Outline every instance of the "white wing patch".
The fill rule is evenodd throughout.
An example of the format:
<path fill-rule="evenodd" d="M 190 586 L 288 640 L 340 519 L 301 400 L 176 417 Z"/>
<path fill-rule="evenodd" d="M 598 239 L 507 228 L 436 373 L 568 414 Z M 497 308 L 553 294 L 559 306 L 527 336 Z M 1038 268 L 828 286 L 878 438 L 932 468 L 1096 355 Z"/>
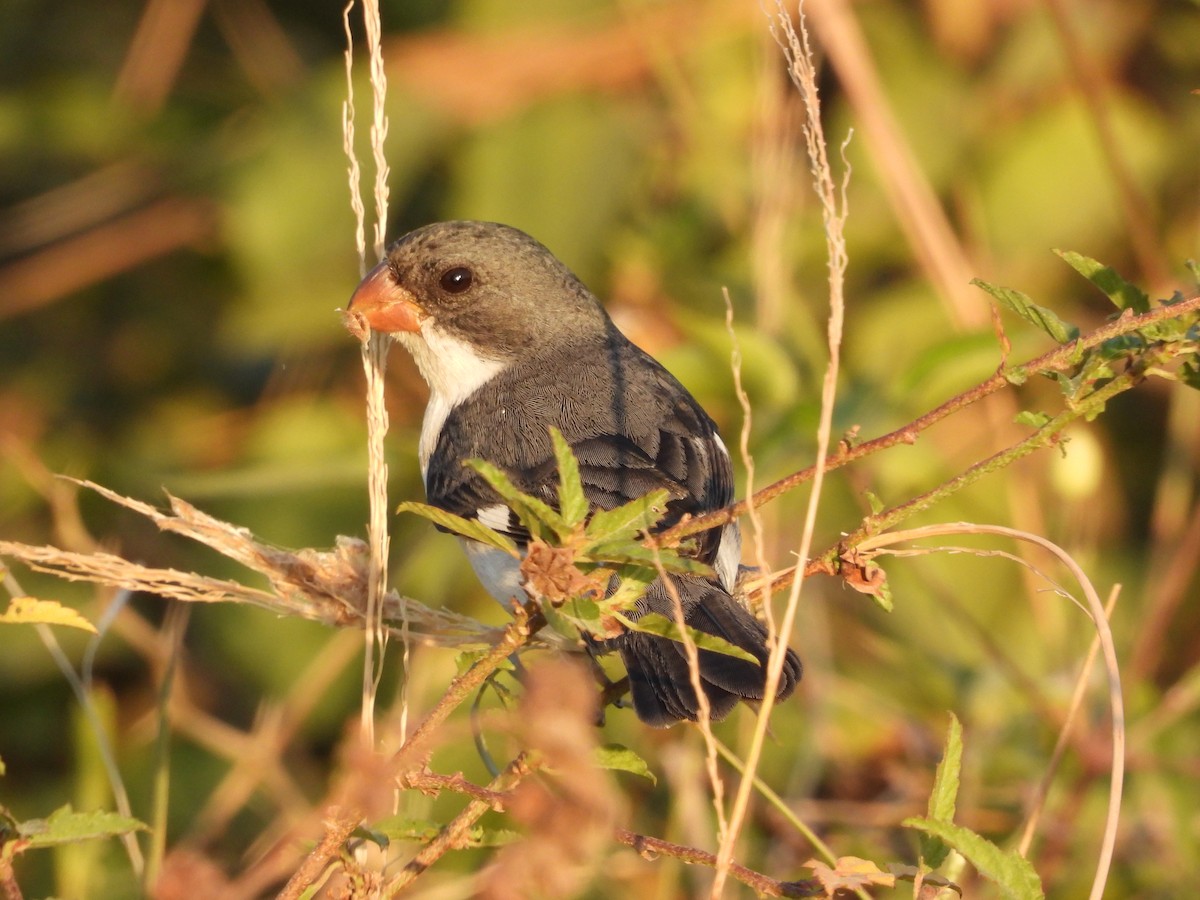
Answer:
<path fill-rule="evenodd" d="M 721 583 L 728 591 L 732 592 L 739 568 L 741 557 L 741 537 L 739 524 L 735 521 L 727 524 L 723 529 L 718 544 L 718 549 L 714 564 L 714 568 Z M 713 441 L 721 454 L 728 460 L 730 459 L 729 451 L 718 433 L 714 431 L 712 435 Z"/>
<path fill-rule="evenodd" d="M 497 504 L 477 510 L 476 518 L 479 522 L 493 530 L 505 532 L 510 528 L 511 511 L 505 504 Z"/>

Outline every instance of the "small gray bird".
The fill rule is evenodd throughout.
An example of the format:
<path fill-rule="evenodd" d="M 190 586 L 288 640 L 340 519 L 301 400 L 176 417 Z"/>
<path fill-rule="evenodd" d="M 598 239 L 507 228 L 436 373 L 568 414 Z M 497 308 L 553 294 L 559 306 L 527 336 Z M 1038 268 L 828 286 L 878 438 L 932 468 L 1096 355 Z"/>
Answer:
<path fill-rule="evenodd" d="M 671 497 L 661 527 L 729 505 L 734 497 L 731 461 L 714 423 L 677 379 L 620 333 L 594 296 L 546 247 L 519 230 L 496 223 L 457 221 L 430 224 L 397 240 L 354 292 L 349 309 L 362 315 L 373 329 L 390 334 L 411 353 L 431 391 L 420 438 L 419 457 L 429 503 L 507 534 L 523 549 L 530 535 L 482 477 L 463 462 L 479 457 L 502 469 L 519 489 L 555 505 L 559 480 L 549 428 L 558 428 L 577 457 L 585 493 L 593 509 L 610 509 L 660 488 Z M 739 700 L 762 700 L 768 654 L 766 629 L 730 595 L 740 556 L 740 535 L 736 523 L 699 534 L 694 556 L 714 569 L 717 578 L 670 575 L 688 625 L 747 650 L 759 663 L 709 651 L 699 652 L 700 679 L 714 719 L 724 718 Z M 698 718 L 699 708 L 683 646 L 666 638 L 628 631 L 605 644 L 618 648 L 628 673 L 635 710 L 642 721 L 657 727 Z M 487 591 L 503 603 L 524 598 L 517 561 L 498 550 L 463 540 L 471 564 Z M 651 584 L 630 617 L 653 611 L 674 618 L 671 595 L 661 579 Z M 777 697 L 789 696 L 803 673 L 799 658 L 788 649 Z"/>

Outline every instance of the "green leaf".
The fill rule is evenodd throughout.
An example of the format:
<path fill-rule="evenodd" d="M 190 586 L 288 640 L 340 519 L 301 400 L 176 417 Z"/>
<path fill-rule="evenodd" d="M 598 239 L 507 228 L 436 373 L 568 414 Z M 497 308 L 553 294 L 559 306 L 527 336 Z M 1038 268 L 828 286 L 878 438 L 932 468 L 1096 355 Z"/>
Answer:
<path fill-rule="evenodd" d="M 1014 852 L 1005 852 L 991 842 L 966 828 L 951 823 L 916 817 L 904 819 L 901 825 L 936 837 L 964 856 L 981 875 L 998 885 L 1003 895 L 1014 900 L 1043 900 L 1044 894 L 1039 877 L 1029 861 Z"/>
<path fill-rule="evenodd" d="M 390 841 L 395 840 L 426 843 L 436 837 L 440 831 L 440 827 L 429 822 L 398 815 L 385 818 L 371 826 L 368 831 L 374 836 L 381 836 Z M 461 847 L 494 847 L 512 843 L 520 838 L 519 833 L 505 829 L 493 829 L 476 826 L 466 830 Z"/>
<path fill-rule="evenodd" d="M 1189 387 L 1196 389 L 1200 389 L 1200 363 L 1191 361 L 1183 363 L 1180 375 L 1182 382 Z"/>
<path fill-rule="evenodd" d="M 552 531 L 561 538 L 571 531 L 560 514 L 543 501 L 524 493 L 517 488 L 502 470 L 483 460 L 474 459 L 466 461 L 467 465 L 479 473 L 500 496 L 513 511 L 533 536 L 545 540 L 548 536 L 548 531 Z"/>
<path fill-rule="evenodd" d="M 875 591 L 870 595 L 872 599 L 880 609 L 889 613 L 894 611 L 894 599 L 890 587 L 890 581 L 885 577 L 883 581 L 877 586 Z"/>
<path fill-rule="evenodd" d="M 1020 411 L 1014 418 L 1014 423 L 1030 426 L 1036 428 L 1040 428 L 1053 419 L 1050 415 L 1044 412 L 1032 411 Z"/>
<path fill-rule="evenodd" d="M 632 609 L 637 600 L 643 595 L 648 587 L 658 576 L 657 570 L 649 567 L 638 567 L 630 565 L 621 566 L 621 580 L 617 589 L 605 599 L 606 608 L 615 611 L 626 611 Z"/>
<path fill-rule="evenodd" d="M 562 518 L 567 526 L 574 526 L 585 521 L 589 509 L 589 504 L 584 493 L 577 461 L 568 443 L 559 430 L 551 426 L 550 433 L 559 472 L 559 506 Z"/>
<path fill-rule="evenodd" d="M 963 746 L 961 723 L 952 712 L 944 754 L 936 769 L 935 779 L 928 803 L 928 819 L 952 824 L 956 809 L 956 797 L 959 789 Z M 941 865 L 951 849 L 938 836 L 922 833 L 920 837 L 921 858 L 933 870 Z"/>
<path fill-rule="evenodd" d="M 76 628 L 96 634 L 97 630 L 91 622 L 75 610 L 56 601 L 42 600 L 27 596 L 17 596 L 12 598 L 7 609 L 0 616 L 0 623 L 15 624 L 36 624 L 59 625 Z"/>
<path fill-rule="evenodd" d="M 1023 367 L 1018 366 L 1011 368 L 1006 368 L 1003 373 L 1006 380 L 1011 384 L 1018 386 L 1023 385 L 1028 379 L 1028 371 Z"/>
<path fill-rule="evenodd" d="M 19 824 L 18 833 L 28 840 L 31 847 L 42 847 L 73 843 L 85 840 L 116 836 L 139 830 L 150 830 L 147 825 L 138 820 L 109 811 L 75 812 L 69 804 L 56 810 L 46 819 L 28 820 Z"/>
<path fill-rule="evenodd" d="M 597 511 L 588 523 L 586 534 L 596 543 L 632 539 L 654 527 L 661 519 L 665 513 L 669 494 L 667 490 L 660 489 L 610 510 Z"/>
<path fill-rule="evenodd" d="M 610 743 L 595 748 L 594 759 L 597 766 L 602 769 L 627 772 L 647 779 L 657 785 L 657 779 L 643 758 L 633 751 L 623 745 L 615 743 Z"/>
<path fill-rule="evenodd" d="M 505 536 L 488 528 L 476 519 L 467 519 L 434 506 L 413 501 L 403 501 L 396 509 L 397 513 L 414 513 L 454 533 L 488 545 L 503 551 L 513 557 L 519 557 L 519 553 L 514 542 Z"/>
<path fill-rule="evenodd" d="M 632 630 L 670 639 L 679 642 L 683 641 L 683 634 L 674 620 L 657 613 L 647 613 L 634 621 L 618 612 L 617 617 Z M 734 657 L 758 664 L 758 659 L 747 651 L 719 637 L 685 626 L 686 632 L 698 648 Z"/>
<path fill-rule="evenodd" d="M 551 629 L 571 641 L 578 641 L 582 630 L 593 634 L 602 632 L 602 624 L 599 617 L 599 610 L 594 601 L 575 598 L 559 608 L 550 603 L 542 604 L 542 611 Z"/>
<path fill-rule="evenodd" d="M 468 671 L 490 651 L 490 647 L 466 650 L 456 655 L 455 659 L 456 673 L 461 675 Z M 496 667 L 498 671 L 514 671 L 515 667 L 510 658 L 497 663 Z"/>
<path fill-rule="evenodd" d="M 1027 321 L 1041 329 L 1058 343 L 1065 344 L 1079 337 L 1079 329 L 1063 321 L 1052 311 L 1036 304 L 1025 294 L 1017 290 L 991 284 L 980 279 L 973 279 L 971 283 L 980 288 Z"/>
<path fill-rule="evenodd" d="M 699 561 L 682 556 L 676 551 L 664 548 L 646 547 L 635 542 L 621 541 L 589 547 L 587 551 L 588 560 L 603 565 L 611 564 L 621 565 L 630 564 L 655 567 L 656 560 L 666 572 L 682 574 L 712 575 L 711 567 Z"/>
<path fill-rule="evenodd" d="M 1126 281 L 1114 270 L 1093 259 L 1075 252 L 1055 249 L 1053 252 L 1102 291 L 1120 310 L 1131 309 L 1136 313 L 1144 313 L 1149 311 L 1150 305 L 1149 297 L 1136 286 Z"/>

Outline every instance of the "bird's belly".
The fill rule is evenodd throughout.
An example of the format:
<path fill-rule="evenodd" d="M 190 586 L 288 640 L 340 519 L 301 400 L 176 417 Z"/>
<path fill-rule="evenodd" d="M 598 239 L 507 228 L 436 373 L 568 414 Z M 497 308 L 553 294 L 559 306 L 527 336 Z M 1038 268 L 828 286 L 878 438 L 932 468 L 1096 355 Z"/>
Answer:
<path fill-rule="evenodd" d="M 478 542 L 466 539 L 459 540 L 478 579 L 492 597 L 505 607 L 510 609 L 514 598 L 523 604 L 528 598 L 521 585 L 520 561 L 501 551 Z"/>

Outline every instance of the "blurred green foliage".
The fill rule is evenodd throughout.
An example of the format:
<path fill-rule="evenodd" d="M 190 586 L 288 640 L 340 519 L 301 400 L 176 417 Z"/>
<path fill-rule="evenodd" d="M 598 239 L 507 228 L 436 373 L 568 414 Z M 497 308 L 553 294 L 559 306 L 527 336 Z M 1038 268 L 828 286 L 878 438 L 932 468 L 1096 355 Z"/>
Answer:
<path fill-rule="evenodd" d="M 329 3 L 8 3 L 0 23 L 0 538 L 85 548 L 53 472 L 85 477 L 153 502 L 164 487 L 278 545 L 329 547 L 337 534 L 363 535 L 367 518 L 365 432 L 358 350 L 336 316 L 359 278 L 340 129 L 344 84 L 340 7 Z M 465 2 L 385 3 L 392 237 L 435 218 L 500 219 L 534 233 L 592 286 L 631 335 L 681 377 L 735 441 L 741 417 L 732 389 L 722 287 L 732 298 L 753 414 L 758 485 L 811 463 L 822 372 L 826 279 L 822 231 L 798 137 L 797 99 L 755 3 Z M 1189 1 L 1063 3 L 1089 78 L 1082 79 L 1047 4 L 881 1 L 852 7 L 874 67 L 901 132 L 953 229 L 954 247 L 930 247 L 906 228 L 882 147 L 861 122 L 869 112 L 838 75 L 847 51 L 823 50 L 822 97 L 832 142 L 852 127 L 847 324 L 835 435 L 856 426 L 866 438 L 893 429 L 990 374 L 1001 361 L 984 294 L 961 283 L 952 297 L 925 268 L 931 253 L 960 253 L 973 275 L 1018 288 L 1086 331 L 1105 321 L 1111 305 L 1050 252 L 1060 246 L 1103 260 L 1158 299 L 1190 284 L 1183 260 L 1199 255 L 1200 15 Z M 837 851 L 884 861 L 916 857 L 898 822 L 923 811 L 950 709 L 966 732 L 958 820 L 1009 848 L 1048 756 L 1090 632 L 1080 612 L 1009 561 L 944 554 L 888 563 L 897 609 L 891 616 L 834 583 L 810 583 L 792 642 L 807 663 L 806 686 L 776 713 L 762 774 Z M 1183 897 L 1200 865 L 1197 684 L 1200 638 L 1195 541 L 1200 408 L 1193 392 L 1154 383 L 1118 401 L 1079 437 L 1093 452 L 1064 447 L 1065 465 L 1099 470 L 1065 481 L 1049 451 L 955 497 L 921 521 L 977 520 L 1029 528 L 1070 549 L 1101 587 L 1124 585 L 1114 620 L 1130 708 L 1132 774 L 1111 895 Z M 173 728 L 168 846 L 196 845 L 228 873 L 248 865 L 243 853 L 278 816 L 324 796 L 343 729 L 356 719 L 361 671 L 331 630 L 246 609 L 193 609 L 181 655 L 190 707 L 243 730 L 281 706 L 299 710 L 295 734 L 278 750 L 278 777 L 256 783 L 231 811 L 208 806 L 232 761 L 196 715 Z M 30 628 L 0 627 L 0 803 L 19 817 L 43 816 L 67 801 L 105 806 L 69 689 Z M 871 491 L 892 506 L 1019 438 L 1002 408 L 965 413 L 905 446 L 831 476 L 822 501 L 817 548 L 858 525 Z M 1053 897 L 1086 895 L 1102 822 L 1108 730 L 1103 707 L 1090 703 L 1054 787 L 1031 858 Z M 111 728 L 138 818 L 150 820 L 158 665 L 129 621 L 98 644 L 97 678 L 114 700 Z M 679 799 L 693 794 L 675 751 L 699 752 L 694 732 L 647 733 L 629 712 L 610 712 L 603 737 L 636 748 L 660 780 L 620 779 L 637 828 L 685 842 L 716 833 L 706 803 L 684 822 Z M 392 584 L 404 593 L 501 623 L 448 537 L 404 516 L 394 521 Z M 238 568 L 84 494 L 78 501 L 90 536 L 130 559 L 241 578 Z M 422 498 L 415 451 L 425 388 L 398 352 L 389 370 L 392 500 Z M 85 887 L 30 856 L 18 873 L 29 894 L 129 896 L 137 892 L 116 844 L 88 857 L 103 872 Z M 741 849 L 746 864 L 794 879 L 812 848 L 762 810 Z M 696 893 L 705 876 L 664 862 L 620 870 L 624 897 Z M 764 509 L 767 560 L 786 566 L 797 541 L 806 490 Z M 408 687 L 415 711 L 437 698 L 454 671 L 450 651 L 415 648 Z M 28 593 L 71 603 L 96 621 L 113 594 L 17 571 Z M 439 748 L 434 766 L 487 780 L 470 740 Z M 1046 337 L 1005 313 L 1014 362 L 1047 350 Z M 1028 383 L 1010 412 L 1054 404 L 1053 384 Z M 454 815 L 454 798 L 407 799 L 406 816 Z M 129 614 L 145 628 L 162 622 L 162 600 L 134 596 Z M 369 86 L 356 81 L 359 157 L 366 161 Z M 471 872 L 484 858 L 477 850 L 439 862 L 444 873 Z M 748 715 L 718 729 L 734 748 L 749 734 Z M 396 692 L 402 666 L 390 659 L 382 699 Z M 62 634 L 64 649 L 78 663 L 87 639 Z"/>

